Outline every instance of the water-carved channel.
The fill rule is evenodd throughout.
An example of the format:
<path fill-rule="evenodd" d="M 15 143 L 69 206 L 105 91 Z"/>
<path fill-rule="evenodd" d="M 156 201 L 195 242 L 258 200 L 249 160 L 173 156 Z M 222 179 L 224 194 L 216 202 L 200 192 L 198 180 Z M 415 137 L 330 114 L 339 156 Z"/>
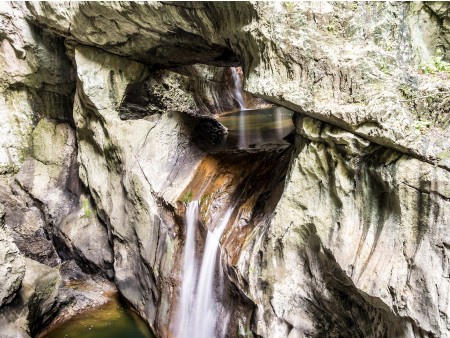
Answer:
<path fill-rule="evenodd" d="M 232 77 L 231 94 L 238 104 L 239 110 L 221 114 L 216 118 L 228 131 L 222 141 L 209 148 L 197 166 L 191 180 L 179 198 L 178 209 L 180 231 L 182 246 L 179 250 L 180 282 L 175 288 L 170 311 L 170 327 L 165 331 L 169 337 L 192 338 L 233 337 L 238 332 L 250 332 L 249 325 L 254 306 L 235 285 L 241 277 L 237 271 L 238 260 L 242 253 L 269 223 L 283 190 L 293 147 L 289 136 L 293 131 L 293 112 L 281 107 L 246 109 L 239 77 L 234 69 Z M 125 337 L 148 337 L 149 333 L 137 328 L 143 326 L 123 310 L 117 319 L 107 317 L 107 326 L 102 318 L 105 313 L 101 308 L 98 313 L 94 311 L 74 319 L 49 334 L 46 338 L 71 337 L 71 329 L 77 326 L 87 332 L 83 337 L 116 337 L 118 332 Z M 96 336 L 97 329 L 103 331 Z"/>
<path fill-rule="evenodd" d="M 180 198 L 185 207 L 183 262 L 180 291 L 174 317 L 173 330 L 175 337 L 181 338 L 194 337 L 204 338 L 225 337 L 229 332 L 248 331 L 244 318 L 252 313 L 252 305 L 233 286 L 237 259 L 249 243 L 253 234 L 268 224 L 283 190 L 285 178 L 292 148 L 286 138 L 293 129 L 292 112 L 280 107 L 266 109 L 244 110 L 222 115 L 217 119 L 229 129 L 225 140 L 201 161 L 191 182 Z"/>

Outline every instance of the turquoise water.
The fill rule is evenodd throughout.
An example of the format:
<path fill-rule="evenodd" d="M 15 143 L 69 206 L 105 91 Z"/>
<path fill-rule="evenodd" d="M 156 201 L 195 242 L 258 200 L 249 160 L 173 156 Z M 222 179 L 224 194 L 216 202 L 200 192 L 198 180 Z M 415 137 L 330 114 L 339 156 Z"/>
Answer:
<path fill-rule="evenodd" d="M 49 332 L 43 338 L 154 338 L 145 322 L 137 315 L 128 309 L 116 299 L 112 299 L 109 303 L 99 308 L 84 313 L 73 318 Z"/>

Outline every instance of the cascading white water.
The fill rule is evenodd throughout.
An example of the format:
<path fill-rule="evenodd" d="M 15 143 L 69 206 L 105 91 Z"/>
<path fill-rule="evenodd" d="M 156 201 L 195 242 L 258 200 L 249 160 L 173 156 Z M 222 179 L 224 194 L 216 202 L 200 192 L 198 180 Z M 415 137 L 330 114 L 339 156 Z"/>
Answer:
<path fill-rule="evenodd" d="M 217 227 L 212 232 L 208 232 L 200 274 L 197 289 L 196 305 L 194 310 L 195 316 L 195 329 L 196 337 L 203 338 L 210 338 L 215 337 L 215 330 L 217 318 L 216 311 L 216 295 L 214 291 L 214 276 L 216 264 L 217 253 L 220 246 L 220 238 L 231 216 L 232 210 L 230 207 Z"/>
<path fill-rule="evenodd" d="M 231 67 L 231 71 L 232 89 L 232 94 L 235 99 L 238 103 L 239 105 L 241 110 L 245 110 L 246 109 L 245 104 L 242 93 L 243 93 L 241 80 L 239 75 L 237 72 L 235 67 Z"/>
<path fill-rule="evenodd" d="M 191 201 L 186 208 L 186 238 L 183 259 L 183 269 L 181 294 L 178 307 L 177 320 L 178 325 L 177 325 L 175 333 L 176 337 L 183 338 L 193 337 L 190 324 L 192 321 L 192 311 L 194 300 L 194 296 L 197 274 L 197 268 L 195 256 L 196 241 L 195 239 L 197 230 L 199 210 L 199 206 L 198 201 Z"/>
<path fill-rule="evenodd" d="M 217 311 L 217 297 L 221 296 L 214 287 L 215 283 L 214 279 L 216 268 L 217 254 L 220 247 L 220 238 L 232 214 L 232 207 L 227 211 L 214 231 L 208 231 L 200 272 L 198 272 L 195 256 L 195 250 L 196 244 L 195 240 L 199 217 L 199 209 L 197 201 L 193 201 L 188 204 L 186 212 L 186 222 L 187 230 L 186 241 L 184 250 L 183 275 L 181 292 L 177 315 L 177 321 L 174 335 L 178 338 L 189 338 L 193 337 L 204 338 L 211 338 L 216 337 Z"/>
<path fill-rule="evenodd" d="M 239 75 L 234 67 L 231 67 L 232 92 L 233 96 L 238 103 L 240 107 L 241 113 L 240 111 L 239 124 L 239 147 L 244 147 L 246 146 L 245 123 L 245 119 L 246 115 L 242 112 L 246 109 L 242 93 L 243 93 L 241 80 Z"/>

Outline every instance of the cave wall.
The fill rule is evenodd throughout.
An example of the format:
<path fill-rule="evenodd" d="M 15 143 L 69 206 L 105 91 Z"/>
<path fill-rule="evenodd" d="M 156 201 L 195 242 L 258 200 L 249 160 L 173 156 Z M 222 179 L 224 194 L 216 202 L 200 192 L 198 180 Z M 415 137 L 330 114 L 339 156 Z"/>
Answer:
<path fill-rule="evenodd" d="M 448 336 L 448 259 L 449 189 L 450 177 L 448 171 L 386 148 L 376 145 L 340 129 L 307 117 L 297 119 L 296 151 L 284 192 L 275 211 L 272 222 L 261 235 L 256 237 L 237 265 L 249 285 L 249 297 L 258 304 L 254 330 L 261 336 L 277 337 L 303 335 L 318 337 L 442 337 Z"/>
<path fill-rule="evenodd" d="M 372 141 L 410 154 L 423 160 L 448 168 L 450 160 L 445 150 L 449 125 L 447 103 L 448 81 L 418 71 L 421 65 L 440 53 L 448 62 L 448 6 L 444 3 L 388 3 L 368 4 L 361 2 L 315 4 L 311 3 L 262 3 L 252 4 L 245 2 L 193 3 L 126 3 L 116 6 L 108 6 L 102 3 L 47 4 L 27 3 L 27 16 L 32 20 L 76 42 L 93 46 L 149 64 L 166 67 L 194 63 L 207 63 L 227 65 L 242 64 L 246 80 L 244 86 L 247 91 L 323 121 L 332 123 Z"/>
<path fill-rule="evenodd" d="M 39 263 L 53 269 L 59 262 L 73 259 L 85 270 L 111 278 L 123 295 L 161 337 L 170 335 L 170 312 L 180 280 L 179 260 L 183 241 L 177 202 L 205 155 L 192 141 L 191 136 L 214 120 L 209 116 L 236 106 L 227 91 L 223 66 L 242 66 L 245 91 L 298 112 L 296 142 L 283 194 L 273 214 L 239 239 L 243 243 L 236 252 L 227 237 L 231 255 L 224 257 L 230 279 L 256 310 L 248 315 L 252 335 L 271 337 L 446 337 L 448 333 L 448 280 L 449 168 L 449 74 L 426 74 L 419 67 L 439 55 L 448 62 L 449 6 L 444 3 L 306 3 L 191 2 L 187 3 L 11 2 L 0 8 L 0 114 L 2 118 L 0 147 L 1 194 L 7 228 L 24 231 L 1 230 L 2 241 L 15 259 L 9 262 L 15 273 L 0 276 L 8 287 L 1 294 L 5 305 L 16 295 L 15 311 L 3 311 L 0 320 L 13 322 L 29 300 L 19 300 L 18 284 L 36 286 L 32 275 Z M 58 307 L 57 291 L 36 298 L 40 307 L 27 321 L 17 324 L 24 336 L 46 323 Z M 77 225 L 91 229 L 86 233 L 101 239 L 89 257 L 90 239 L 72 231 Z M 20 248 L 29 233 L 46 255 Z M 55 279 L 43 281 L 58 291 L 65 274 L 56 268 Z M 63 150 L 56 159 L 51 155 L 57 144 Z M 87 218 L 84 203 L 94 214 Z"/>

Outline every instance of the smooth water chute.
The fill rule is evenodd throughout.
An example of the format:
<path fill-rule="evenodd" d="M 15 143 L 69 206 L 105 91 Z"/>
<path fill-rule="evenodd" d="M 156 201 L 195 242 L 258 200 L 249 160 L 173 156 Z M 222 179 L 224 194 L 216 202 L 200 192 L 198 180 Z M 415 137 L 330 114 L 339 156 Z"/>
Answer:
<path fill-rule="evenodd" d="M 279 139 L 283 139 L 282 138 L 287 135 L 284 135 L 285 131 L 283 127 L 283 116 L 282 109 L 279 107 L 277 107 L 274 111 L 276 124 L 276 128 Z"/>
<path fill-rule="evenodd" d="M 196 262 L 196 236 L 199 220 L 199 205 L 198 201 L 191 201 L 186 208 L 186 239 L 183 256 L 183 261 L 182 284 L 179 302 L 177 310 L 177 319 L 175 327 L 175 337 L 180 338 L 189 338 L 193 337 L 204 338 L 223 337 L 223 330 L 227 329 L 222 326 L 222 331 L 218 333 L 217 328 L 218 310 L 218 298 L 222 297 L 223 287 L 216 288 L 215 274 L 217 267 L 217 258 L 220 245 L 220 239 L 230 219 L 233 210 L 231 207 L 221 219 L 219 223 L 213 231 L 208 231 L 200 271 Z M 219 270 L 223 266 L 219 264 Z"/>
<path fill-rule="evenodd" d="M 196 235 L 198 223 L 199 209 L 198 201 L 191 201 L 186 208 L 186 236 L 183 259 L 182 285 L 177 314 L 177 318 L 176 337 L 181 338 L 187 338 L 192 337 L 190 328 L 192 325 L 192 313 L 195 296 L 195 289 L 197 277 L 196 250 Z"/>
<path fill-rule="evenodd" d="M 212 232 L 208 232 L 197 289 L 196 304 L 194 312 L 196 317 L 195 324 L 195 329 L 196 337 L 203 338 L 208 338 L 215 337 L 216 324 L 217 320 L 216 303 L 217 295 L 214 291 L 214 278 L 216 267 L 217 254 L 220 247 L 220 239 L 232 214 L 233 209 L 229 208 L 217 227 Z"/>

